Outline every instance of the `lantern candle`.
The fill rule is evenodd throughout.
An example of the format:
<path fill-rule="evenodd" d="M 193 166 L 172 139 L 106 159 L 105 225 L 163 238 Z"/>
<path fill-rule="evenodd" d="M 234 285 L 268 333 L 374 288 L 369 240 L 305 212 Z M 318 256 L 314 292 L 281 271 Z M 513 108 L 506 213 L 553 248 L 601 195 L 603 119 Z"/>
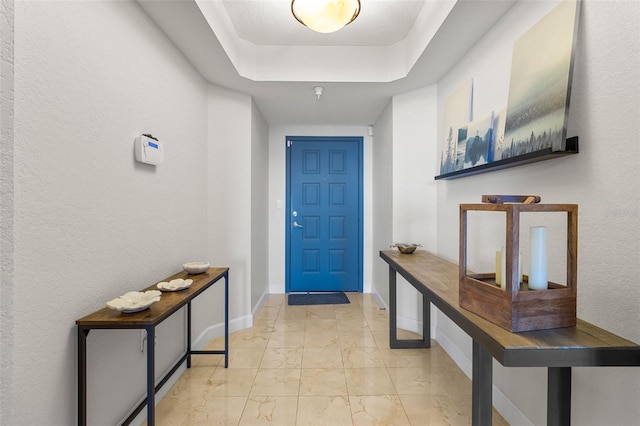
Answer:
<path fill-rule="evenodd" d="M 503 259 L 504 250 L 500 250 L 495 252 L 495 281 L 498 286 L 502 287 L 503 274 L 502 270 L 504 264 Z"/>
<path fill-rule="evenodd" d="M 547 232 L 546 227 L 541 226 L 530 227 L 530 268 L 528 285 L 530 290 L 543 290 L 548 288 L 547 271 Z"/>
<path fill-rule="evenodd" d="M 501 289 L 505 290 L 506 288 L 507 281 L 506 266 L 507 262 L 506 257 L 506 251 L 504 247 L 502 247 L 501 254 L 501 281 L 500 285 Z"/>

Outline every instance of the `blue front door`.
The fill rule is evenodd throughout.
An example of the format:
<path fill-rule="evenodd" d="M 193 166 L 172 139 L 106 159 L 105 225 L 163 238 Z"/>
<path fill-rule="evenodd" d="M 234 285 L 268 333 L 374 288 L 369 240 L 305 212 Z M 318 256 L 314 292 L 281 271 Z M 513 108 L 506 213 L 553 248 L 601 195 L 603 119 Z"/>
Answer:
<path fill-rule="evenodd" d="M 315 291 L 362 291 L 362 137 L 287 137 L 287 269 L 286 286 L 287 292 Z"/>

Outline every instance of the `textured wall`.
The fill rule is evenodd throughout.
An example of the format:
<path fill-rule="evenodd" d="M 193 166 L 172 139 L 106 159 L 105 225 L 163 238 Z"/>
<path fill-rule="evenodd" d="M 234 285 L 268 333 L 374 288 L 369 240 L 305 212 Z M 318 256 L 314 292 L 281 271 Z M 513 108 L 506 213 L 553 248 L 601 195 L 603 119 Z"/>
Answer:
<path fill-rule="evenodd" d="M 0 234 L 0 325 L 0 393 L 0 424 L 8 424 L 12 423 L 11 413 L 13 373 L 12 365 L 14 337 L 13 323 L 14 275 L 14 237 L 13 232 L 14 210 L 14 60 L 13 50 L 14 30 L 14 4 L 12 0 L 0 2 L 0 73 Z"/>
<path fill-rule="evenodd" d="M 372 243 L 375 254 L 372 267 L 372 292 L 378 294 L 384 303 L 388 306 L 388 265 L 379 258 L 378 251 L 389 247 L 393 242 L 393 204 L 390 200 L 393 196 L 393 102 L 390 101 L 374 124 L 374 141 L 372 148 L 372 167 L 375 171 L 372 181 L 373 188 L 372 203 L 374 213 L 372 221 L 374 229 Z"/>
<path fill-rule="evenodd" d="M 251 114 L 252 102 L 250 96 L 229 90 L 218 86 L 210 85 L 208 89 L 208 124 L 209 144 L 208 161 L 210 165 L 208 172 L 208 238 L 210 242 L 208 257 L 213 264 L 228 266 L 230 270 L 230 317 L 236 319 L 248 316 L 251 312 L 251 137 Z M 218 312 L 219 317 L 223 314 Z"/>
<path fill-rule="evenodd" d="M 392 170 L 393 182 L 393 219 L 392 234 L 394 243 L 421 243 L 424 249 L 435 252 L 437 243 L 437 230 L 436 221 L 437 211 L 435 202 L 437 186 L 429 172 L 432 158 L 436 155 L 436 144 L 437 127 L 432 124 L 437 121 L 437 87 L 433 85 L 418 90 L 398 95 L 393 98 L 393 166 Z M 420 294 L 400 276 L 398 280 L 397 301 L 399 308 L 398 327 L 418 332 L 421 330 L 422 306 Z"/>
<path fill-rule="evenodd" d="M 438 182 L 438 250 L 441 255 L 458 261 L 458 204 L 479 201 L 482 194 L 539 194 L 546 203 L 561 202 L 579 204 L 578 317 L 640 343 L 640 287 L 636 284 L 640 269 L 638 246 L 640 242 L 640 170 L 638 166 L 640 131 L 638 124 L 640 110 L 638 82 L 640 78 L 640 3 L 633 1 L 606 2 L 583 0 L 573 83 L 568 136 L 580 136 L 580 155 L 451 181 Z M 512 44 L 519 36 L 553 7 L 553 2 L 521 2 L 516 4 L 486 36 L 438 83 L 440 112 L 447 96 L 465 80 L 474 78 L 474 118 L 506 107 Z M 636 368 L 574 369 L 573 422 L 580 425 L 635 424 L 640 416 L 639 398 L 640 371 Z M 494 372 L 495 382 L 526 417 L 514 420 L 545 424 L 546 380 L 543 369 L 512 369 L 496 368 Z M 453 326 L 441 315 L 437 326 L 470 358 L 470 343 L 452 330 Z M 492 250 L 501 243 L 489 238 L 483 242 Z M 438 140 L 445 140 L 442 128 Z M 435 171 L 439 156 L 432 163 Z"/>
<path fill-rule="evenodd" d="M 76 423 L 76 365 L 75 320 L 104 306 L 105 302 L 129 290 L 138 290 L 180 270 L 182 262 L 203 258 L 206 253 L 206 103 L 206 84 L 135 2 L 23 2 L 15 3 L 15 274 L 13 314 L 14 347 L 7 362 L 12 368 L 13 425 L 67 425 Z M 95 331 L 90 334 L 89 424 L 115 424 L 144 392 L 144 356 L 140 350 L 140 332 L 134 331 L 121 332 Z M 144 131 L 156 135 L 165 146 L 165 163 L 156 168 L 134 162 L 133 139 Z M 183 343 L 180 331 L 183 319 L 178 315 L 158 330 L 158 370 L 164 369 Z"/>
<path fill-rule="evenodd" d="M 251 138 L 251 262 L 251 307 L 253 311 L 263 295 L 269 292 L 268 279 L 268 260 L 269 256 L 268 243 L 268 205 L 269 195 L 268 188 L 269 184 L 268 139 L 268 125 L 256 105 L 252 101 L 251 118 L 252 125 Z"/>

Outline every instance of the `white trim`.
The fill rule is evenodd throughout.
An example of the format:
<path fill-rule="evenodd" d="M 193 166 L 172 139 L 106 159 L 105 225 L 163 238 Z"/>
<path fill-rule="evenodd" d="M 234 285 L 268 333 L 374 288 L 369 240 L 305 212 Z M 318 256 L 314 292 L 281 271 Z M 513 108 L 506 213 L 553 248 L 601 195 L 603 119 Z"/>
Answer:
<path fill-rule="evenodd" d="M 422 334 L 422 322 L 416 320 L 412 318 L 406 317 L 400 315 L 396 315 L 396 323 L 398 328 L 419 334 Z"/>
<path fill-rule="evenodd" d="M 160 402 L 177 381 L 187 369 L 186 362 L 183 362 L 181 366 L 176 370 L 159 391 L 155 395 L 155 406 L 157 407 Z M 131 424 L 136 425 L 142 425 L 146 421 L 147 417 L 147 411 L 146 406 L 131 422 Z M 133 411 L 133 409 L 125 415 L 122 420 L 119 424 L 122 424 L 126 419 Z M 135 405 L 135 407 L 143 401 L 147 399 L 145 394 Z"/>
<path fill-rule="evenodd" d="M 224 336 L 224 323 L 218 323 L 207 328 L 196 338 L 192 344 L 192 349 L 202 350 L 207 342 L 216 338 Z M 261 308 L 268 293 L 265 292 L 253 311 L 252 315 L 248 315 L 229 322 L 229 333 L 249 328 L 253 325 L 253 317 L 257 311 Z M 171 388 L 187 369 L 185 361 L 182 364 L 167 381 L 155 396 L 156 407 Z M 143 409 L 133 420 L 130 424 L 136 424 L 141 425 L 147 418 L 146 409 Z M 137 402 L 136 406 L 147 398 L 144 396 Z M 132 410 L 122 420 L 123 423 L 127 416 L 131 414 Z"/>
<path fill-rule="evenodd" d="M 387 311 L 389 310 L 389 307 L 388 306 L 381 296 L 376 292 L 372 292 L 370 293 L 378 305 L 383 309 Z M 363 294 L 365 294 L 364 291 Z"/>
<path fill-rule="evenodd" d="M 527 426 L 534 426 L 534 423 L 495 385 L 492 386 L 492 404 L 496 409 L 510 425 Z M 436 327 L 435 332 L 433 335 L 438 343 L 453 360 L 462 371 L 471 379 L 472 377 L 472 360 L 467 357 L 447 336 L 443 331 Z M 497 361 L 493 360 L 494 365 Z"/>
<path fill-rule="evenodd" d="M 472 360 L 467 357 L 447 336 L 440 328 L 436 327 L 436 331 L 433 336 L 438 343 L 452 359 L 464 373 L 467 377 L 471 378 L 472 374 Z"/>
<path fill-rule="evenodd" d="M 423 322 L 412 318 L 397 315 L 397 327 L 399 328 L 419 334 L 422 334 L 423 326 Z M 379 306 L 383 309 L 389 312 L 389 308 L 387 304 L 378 293 L 373 292 L 369 294 L 371 294 Z M 436 336 L 436 328 L 435 319 L 432 313 L 431 318 L 430 336 Z"/>
<path fill-rule="evenodd" d="M 493 387 L 493 404 L 496 409 L 510 425 L 527 426 L 534 426 L 535 424 L 527 417 L 524 414 L 495 384 Z"/>
<path fill-rule="evenodd" d="M 264 304 L 265 301 L 267 297 L 271 294 L 268 289 L 266 289 L 259 300 L 256 304 L 254 308 L 252 310 L 252 317 L 255 318 Z"/>
<path fill-rule="evenodd" d="M 191 347 L 194 349 L 203 349 L 205 344 L 214 339 L 219 337 L 224 336 L 224 323 L 219 323 L 206 328 L 193 342 Z M 253 319 L 252 315 L 248 315 L 229 321 L 229 333 L 231 333 L 251 327 L 253 324 Z"/>

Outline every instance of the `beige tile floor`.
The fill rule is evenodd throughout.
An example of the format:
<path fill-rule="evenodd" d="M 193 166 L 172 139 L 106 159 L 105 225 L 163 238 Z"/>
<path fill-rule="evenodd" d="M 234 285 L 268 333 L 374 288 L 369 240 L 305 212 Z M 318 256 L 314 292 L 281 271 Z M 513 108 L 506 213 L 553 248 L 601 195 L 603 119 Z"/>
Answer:
<path fill-rule="evenodd" d="M 285 295 L 271 295 L 264 304 L 253 327 L 230 335 L 229 368 L 225 369 L 220 355 L 194 356 L 192 367 L 184 373 L 156 407 L 157 425 L 276 425 L 283 426 L 306 425 L 471 425 L 471 382 L 434 341 L 431 349 L 388 349 L 388 312 L 379 308 L 371 295 L 349 293 L 350 305 L 287 306 Z M 507 425 L 503 418 L 494 410 L 493 425 Z M 210 349 L 223 347 L 222 338 L 208 343 Z M 398 338 L 416 338 L 409 332 L 398 330 Z"/>

